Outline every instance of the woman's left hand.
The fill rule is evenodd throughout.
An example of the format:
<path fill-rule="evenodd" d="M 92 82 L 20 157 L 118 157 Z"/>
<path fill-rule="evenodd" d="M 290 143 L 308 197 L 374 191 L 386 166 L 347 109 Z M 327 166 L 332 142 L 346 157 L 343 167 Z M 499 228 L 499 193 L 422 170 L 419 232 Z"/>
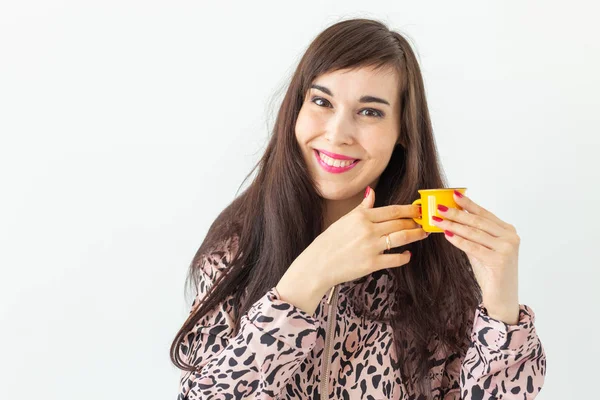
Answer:
<path fill-rule="evenodd" d="M 500 320 L 510 325 L 517 324 L 519 317 L 518 284 L 518 255 L 520 243 L 520 238 L 517 234 L 514 226 L 503 221 L 490 212 L 459 192 L 454 191 L 454 198 L 456 202 L 464 210 L 438 205 L 438 213 L 443 216 L 442 221 L 433 221 L 434 225 L 445 230 L 445 236 L 449 242 L 466 253 L 472 265 L 475 276 L 482 290 L 483 304 L 486 308 L 490 317 Z"/>

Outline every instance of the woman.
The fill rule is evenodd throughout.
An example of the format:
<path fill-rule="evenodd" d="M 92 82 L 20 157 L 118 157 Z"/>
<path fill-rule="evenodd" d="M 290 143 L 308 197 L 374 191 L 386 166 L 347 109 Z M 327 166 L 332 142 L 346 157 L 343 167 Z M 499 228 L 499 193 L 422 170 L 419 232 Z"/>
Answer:
<path fill-rule="evenodd" d="M 410 205 L 420 189 L 445 187 L 433 137 L 421 73 L 415 55 L 404 38 L 376 20 L 356 19 L 337 23 L 320 34 L 308 48 L 294 74 L 278 114 L 271 139 L 252 184 L 217 217 L 192 262 L 188 279 L 198 291 L 192 310 L 172 344 L 171 359 L 182 371 L 179 399 L 237 398 L 282 399 L 533 399 L 541 389 L 545 374 L 545 353 L 534 326 L 534 310 L 518 303 L 517 278 L 519 238 L 514 227 L 466 197 L 454 197 L 465 210 L 449 209 L 438 224 L 447 233 L 429 236 L 411 219 L 420 215 L 419 207 Z"/>

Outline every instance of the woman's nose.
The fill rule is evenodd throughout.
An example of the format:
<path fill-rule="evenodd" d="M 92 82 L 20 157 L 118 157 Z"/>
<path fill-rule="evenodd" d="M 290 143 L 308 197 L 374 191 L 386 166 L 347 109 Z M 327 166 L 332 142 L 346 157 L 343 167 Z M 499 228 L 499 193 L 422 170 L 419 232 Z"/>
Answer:
<path fill-rule="evenodd" d="M 355 122 L 351 115 L 347 113 L 338 112 L 336 115 L 331 118 L 327 127 L 327 131 L 326 135 L 331 141 L 335 141 L 346 142 L 352 140 L 355 134 L 356 129 Z"/>

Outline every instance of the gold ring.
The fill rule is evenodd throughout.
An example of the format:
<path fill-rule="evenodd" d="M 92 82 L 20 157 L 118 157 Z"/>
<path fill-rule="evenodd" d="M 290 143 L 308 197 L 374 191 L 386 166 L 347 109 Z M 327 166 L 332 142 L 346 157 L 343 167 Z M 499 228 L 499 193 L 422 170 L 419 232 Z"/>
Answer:
<path fill-rule="evenodd" d="M 388 235 L 385 235 L 386 239 L 387 250 L 389 251 L 391 248 L 391 242 L 389 237 L 389 233 Z"/>

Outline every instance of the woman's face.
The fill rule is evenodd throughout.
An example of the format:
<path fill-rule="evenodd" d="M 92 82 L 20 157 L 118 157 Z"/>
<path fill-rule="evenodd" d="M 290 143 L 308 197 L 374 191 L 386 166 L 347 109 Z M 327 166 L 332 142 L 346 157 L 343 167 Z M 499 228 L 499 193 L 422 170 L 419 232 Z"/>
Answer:
<path fill-rule="evenodd" d="M 375 187 L 381 174 L 386 167 L 399 137 L 398 77 L 392 69 L 375 71 L 371 68 L 362 68 L 354 71 L 344 70 L 327 73 L 316 78 L 307 93 L 300 111 L 295 127 L 295 134 L 309 169 L 323 197 L 330 200 L 344 200 L 362 194 L 367 185 Z M 335 153 L 359 160 L 352 168 L 340 173 L 332 173 L 322 166 L 314 150 Z"/>

